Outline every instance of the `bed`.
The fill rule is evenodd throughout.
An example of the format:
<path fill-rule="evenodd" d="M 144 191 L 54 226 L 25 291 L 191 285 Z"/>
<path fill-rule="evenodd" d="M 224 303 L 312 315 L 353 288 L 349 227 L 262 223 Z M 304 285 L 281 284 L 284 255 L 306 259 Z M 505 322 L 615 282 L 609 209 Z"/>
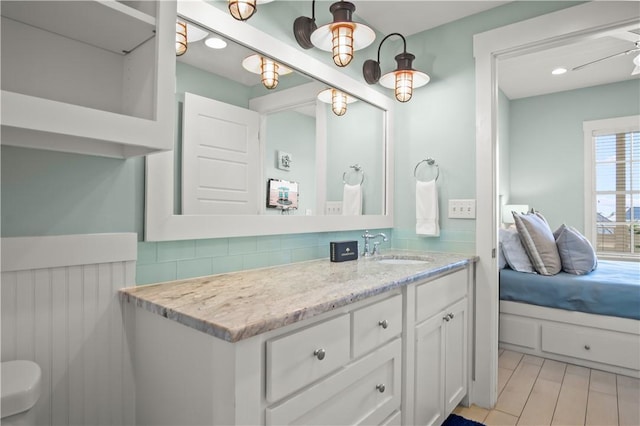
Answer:
<path fill-rule="evenodd" d="M 500 347 L 579 365 L 634 377 L 640 377 L 640 262 L 611 261 L 601 260 L 594 271 L 585 275 L 574 275 L 563 272 L 550 276 L 520 272 L 508 268 L 500 269 Z"/>

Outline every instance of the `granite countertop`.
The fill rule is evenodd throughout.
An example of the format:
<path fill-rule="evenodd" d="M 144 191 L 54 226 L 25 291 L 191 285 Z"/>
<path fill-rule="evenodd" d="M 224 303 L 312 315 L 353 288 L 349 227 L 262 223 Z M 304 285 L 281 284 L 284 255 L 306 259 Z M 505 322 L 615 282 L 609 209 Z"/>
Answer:
<path fill-rule="evenodd" d="M 337 263 L 324 259 L 278 266 L 127 288 L 120 290 L 121 300 L 203 332 L 230 342 L 235 342 L 306 319 L 345 305 L 450 271 L 459 270 L 476 261 L 476 256 L 445 253 L 432 253 L 390 250 L 378 256 Z M 390 258 L 399 256 L 410 256 L 418 258 L 430 258 L 427 264 L 388 265 L 377 261 L 382 258 Z"/>

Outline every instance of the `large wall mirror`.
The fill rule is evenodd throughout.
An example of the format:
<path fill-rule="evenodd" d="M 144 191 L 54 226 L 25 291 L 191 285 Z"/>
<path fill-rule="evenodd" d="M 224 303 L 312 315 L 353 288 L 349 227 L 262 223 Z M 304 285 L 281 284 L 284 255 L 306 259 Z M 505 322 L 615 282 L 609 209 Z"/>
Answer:
<path fill-rule="evenodd" d="M 391 99 L 295 48 L 232 18 L 227 13 L 203 1 L 178 2 L 178 17 L 188 25 L 189 42 L 187 52 L 176 60 L 176 143 L 174 151 L 147 156 L 146 228 L 145 239 L 152 241 L 349 230 L 393 227 Z M 276 89 L 265 89 L 259 74 L 260 57 L 275 61 L 280 70 Z M 340 115 L 331 110 L 331 88 L 347 96 L 346 114 Z M 205 46 L 204 40 L 216 36 L 228 45 L 218 51 Z M 257 73 L 249 72 L 242 64 L 253 60 Z M 361 201 L 355 208 L 352 202 L 343 203 L 344 196 Z M 330 90 L 323 96 L 317 95 L 324 90 Z"/>

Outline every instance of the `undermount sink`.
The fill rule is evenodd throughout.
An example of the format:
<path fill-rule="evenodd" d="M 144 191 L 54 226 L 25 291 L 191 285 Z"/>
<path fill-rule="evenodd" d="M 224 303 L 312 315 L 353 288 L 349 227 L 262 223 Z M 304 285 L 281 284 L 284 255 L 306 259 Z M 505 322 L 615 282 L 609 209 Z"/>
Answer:
<path fill-rule="evenodd" d="M 377 260 L 379 263 L 393 265 L 413 265 L 426 264 L 432 260 L 426 257 L 414 256 L 401 256 L 392 255 L 388 256 L 385 256 Z"/>

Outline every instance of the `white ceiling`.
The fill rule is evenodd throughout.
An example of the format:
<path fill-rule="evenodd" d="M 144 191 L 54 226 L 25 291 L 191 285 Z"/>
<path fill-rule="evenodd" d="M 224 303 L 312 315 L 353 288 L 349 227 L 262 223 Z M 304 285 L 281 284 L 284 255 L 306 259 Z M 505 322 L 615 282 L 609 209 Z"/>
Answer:
<path fill-rule="evenodd" d="M 635 78 L 640 78 L 640 74 L 632 76 L 633 59 L 640 51 L 605 60 L 576 71 L 571 71 L 571 68 L 612 55 L 634 49 L 634 42 L 640 40 L 640 23 L 615 34 L 608 33 L 599 37 L 592 37 L 570 45 L 555 48 L 499 61 L 499 86 L 509 99 L 514 99 L 610 83 Z M 382 34 L 401 32 L 406 37 L 510 2 L 507 1 L 441 1 L 419 0 L 352 0 L 356 6 L 356 15 Z M 259 84 L 259 77 L 251 75 L 243 70 L 231 66 L 239 61 L 219 60 L 223 56 L 228 55 L 230 48 L 215 52 L 197 43 L 190 43 L 188 54 L 178 59 L 196 66 L 203 60 L 209 62 L 205 68 L 218 67 L 223 63 L 229 68 L 221 74 L 246 84 Z M 551 70 L 561 66 L 569 70 L 566 74 L 558 76 L 551 75 Z M 243 58 L 251 52 L 242 48 L 234 54 Z"/>

